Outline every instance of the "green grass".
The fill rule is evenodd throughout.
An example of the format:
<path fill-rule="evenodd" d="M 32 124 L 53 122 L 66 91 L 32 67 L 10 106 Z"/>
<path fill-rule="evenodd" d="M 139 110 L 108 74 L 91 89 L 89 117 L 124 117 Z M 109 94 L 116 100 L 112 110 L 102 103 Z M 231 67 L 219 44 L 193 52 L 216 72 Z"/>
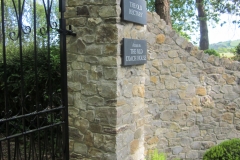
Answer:
<path fill-rule="evenodd" d="M 167 158 L 165 154 L 166 153 L 158 153 L 157 149 L 154 150 L 154 151 L 149 154 L 149 156 L 148 160 L 166 160 Z"/>
<path fill-rule="evenodd" d="M 157 149 L 153 150 L 155 151 L 152 150 L 149 152 L 147 160 L 167 160 L 167 154 L 163 153 L 159 153 Z M 181 159 L 175 158 L 173 159 L 175 160 L 179 160 Z"/>
<path fill-rule="evenodd" d="M 220 57 L 222 57 L 231 58 L 235 56 L 233 53 L 227 52 L 225 53 L 220 53 Z"/>

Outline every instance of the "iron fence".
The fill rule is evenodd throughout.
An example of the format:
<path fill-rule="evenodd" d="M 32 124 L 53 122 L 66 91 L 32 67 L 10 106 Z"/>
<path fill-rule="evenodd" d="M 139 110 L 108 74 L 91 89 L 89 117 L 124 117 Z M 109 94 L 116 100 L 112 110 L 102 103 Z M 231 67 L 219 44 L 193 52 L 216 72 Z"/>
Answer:
<path fill-rule="evenodd" d="M 1 27 L 0 40 L 1 44 L 0 49 L 0 139 L 0 160 L 27 160 L 68 159 L 69 155 L 68 146 L 68 124 L 67 91 L 66 40 L 67 30 L 66 32 L 64 15 L 65 9 L 65 0 L 60 0 L 59 2 L 52 0 L 1 0 Z"/>

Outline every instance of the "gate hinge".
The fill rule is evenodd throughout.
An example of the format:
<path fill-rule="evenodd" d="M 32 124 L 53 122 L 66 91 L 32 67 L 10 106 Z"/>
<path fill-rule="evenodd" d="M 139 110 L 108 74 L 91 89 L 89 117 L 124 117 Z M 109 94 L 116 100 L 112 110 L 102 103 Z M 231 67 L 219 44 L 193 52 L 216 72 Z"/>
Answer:
<path fill-rule="evenodd" d="M 69 25 L 69 30 L 65 30 L 65 31 L 61 29 L 57 29 L 58 32 L 66 35 L 76 36 L 77 34 L 76 33 L 72 31 L 71 25 Z"/>

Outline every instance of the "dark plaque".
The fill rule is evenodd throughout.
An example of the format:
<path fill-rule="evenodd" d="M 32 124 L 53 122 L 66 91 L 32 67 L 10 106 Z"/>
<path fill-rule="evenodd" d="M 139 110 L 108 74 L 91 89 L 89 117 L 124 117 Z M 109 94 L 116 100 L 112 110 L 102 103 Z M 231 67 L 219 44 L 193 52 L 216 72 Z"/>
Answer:
<path fill-rule="evenodd" d="M 145 25 L 147 22 L 146 18 L 147 16 L 146 1 L 144 0 L 122 0 L 122 7 L 123 13 L 122 11 L 122 16 L 124 20 L 134 22 L 136 23 Z"/>
<path fill-rule="evenodd" d="M 123 59 L 123 66 L 135 65 L 144 64 L 147 62 L 147 44 L 146 40 L 144 40 L 128 39 L 124 38 L 123 41 L 122 51 Z"/>

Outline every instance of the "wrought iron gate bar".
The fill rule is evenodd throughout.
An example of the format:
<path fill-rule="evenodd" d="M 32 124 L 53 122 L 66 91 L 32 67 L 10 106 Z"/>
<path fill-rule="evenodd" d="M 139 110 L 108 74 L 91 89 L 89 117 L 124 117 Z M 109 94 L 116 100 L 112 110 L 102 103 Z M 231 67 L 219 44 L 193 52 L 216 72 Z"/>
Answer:
<path fill-rule="evenodd" d="M 21 136 L 22 136 L 33 133 L 37 131 L 40 131 L 45 129 L 50 128 L 64 124 L 66 122 L 62 121 L 64 122 L 58 122 L 53 124 L 38 128 L 39 129 L 33 129 L 28 131 L 13 135 L 3 138 L 0 138 L 0 141 L 7 140 L 11 140 L 9 139 L 15 138 Z"/>
<path fill-rule="evenodd" d="M 62 73 L 66 73 L 62 75 L 61 84 L 63 88 L 62 89 L 62 101 L 63 99 L 62 105 L 64 106 L 68 106 L 68 97 L 67 92 L 68 94 L 67 84 L 67 66 L 66 43 L 66 35 L 67 34 L 61 34 L 60 38 L 61 54 L 61 69 Z M 66 21 L 64 17 L 64 12 L 66 11 L 66 7 L 65 0 L 61 0 L 60 2 L 59 0 L 59 10 L 61 15 L 60 22 L 60 30 L 64 30 L 62 31 L 65 33 L 67 32 L 66 27 Z M 64 113 L 63 111 L 62 115 L 66 123 L 62 125 L 64 125 L 63 130 L 64 128 L 63 136 L 66 140 L 69 136 L 68 119 L 68 107 L 66 107 Z M 69 141 L 63 141 L 63 145 L 64 157 L 69 157 Z M 63 158 L 66 160 L 68 159 Z M 73 35 L 74 36 L 77 34 Z"/>
<path fill-rule="evenodd" d="M 1 26 L 2 30 L 2 45 L 3 59 L 4 75 L 3 73 L 4 78 L 3 76 L 4 80 L 4 85 L 7 86 L 7 82 L 6 67 L 6 49 L 5 34 L 4 20 L 5 18 L 4 13 L 5 9 L 4 8 L 4 4 L 3 0 L 1 0 L 1 12 L 2 28 Z M 5 107 L 4 105 L 5 110 L 3 111 L 6 111 L 7 110 L 8 102 L 6 99 L 7 99 L 6 97 L 7 93 L 8 95 L 7 88 L 4 88 L 4 100 L 5 104 L 4 102 Z"/>
<path fill-rule="evenodd" d="M 4 70 L 3 68 L 4 74 L 3 73 L 4 82 L 4 86 L 7 86 L 7 82 L 6 67 L 6 44 L 5 37 L 6 39 L 5 34 L 5 29 L 4 25 L 6 24 L 4 22 L 5 18 L 4 13 L 5 11 L 4 6 L 4 2 L 5 1 L 1 0 L 1 12 L 2 28 L 1 26 L 2 30 L 2 44 L 3 60 L 3 66 Z M 7 111 L 8 103 L 7 98 L 8 90 L 7 92 L 7 87 L 5 87 L 4 90 L 4 111 L 2 112 L 6 112 Z M 8 152 L 7 150 L 8 155 L 8 159 L 10 159 L 10 142 L 8 139 L 7 144 L 9 145 L 7 146 Z M 8 123 L 6 123 L 6 128 L 8 128 Z M 6 129 L 6 134 L 8 134 L 8 129 Z M 0 154 L 2 154 L 2 146 L 1 149 Z M 3 156 L 0 157 L 1 159 Z"/>
<path fill-rule="evenodd" d="M 37 32 L 36 22 L 37 24 L 36 19 L 36 2 L 37 1 L 33 0 L 33 8 L 34 14 L 33 12 L 34 22 L 34 60 L 35 64 L 34 65 L 35 77 L 36 85 L 34 86 L 36 91 L 36 101 L 35 99 L 36 103 L 35 101 L 37 111 L 35 112 L 39 113 L 39 96 L 38 81 L 38 69 L 37 64 L 38 66 L 38 60 L 37 45 L 36 30 Z M 37 114 L 37 125 L 39 125 L 39 119 Z"/>
<path fill-rule="evenodd" d="M 16 116 L 9 118 L 0 119 L 0 123 L 5 122 L 6 122 L 18 119 L 26 118 L 27 117 L 36 115 L 41 114 L 52 112 L 53 112 L 64 109 L 66 108 L 62 106 L 61 107 L 57 107 L 52 109 L 46 109 L 38 112 L 36 111 L 28 114 L 17 116 Z"/>

